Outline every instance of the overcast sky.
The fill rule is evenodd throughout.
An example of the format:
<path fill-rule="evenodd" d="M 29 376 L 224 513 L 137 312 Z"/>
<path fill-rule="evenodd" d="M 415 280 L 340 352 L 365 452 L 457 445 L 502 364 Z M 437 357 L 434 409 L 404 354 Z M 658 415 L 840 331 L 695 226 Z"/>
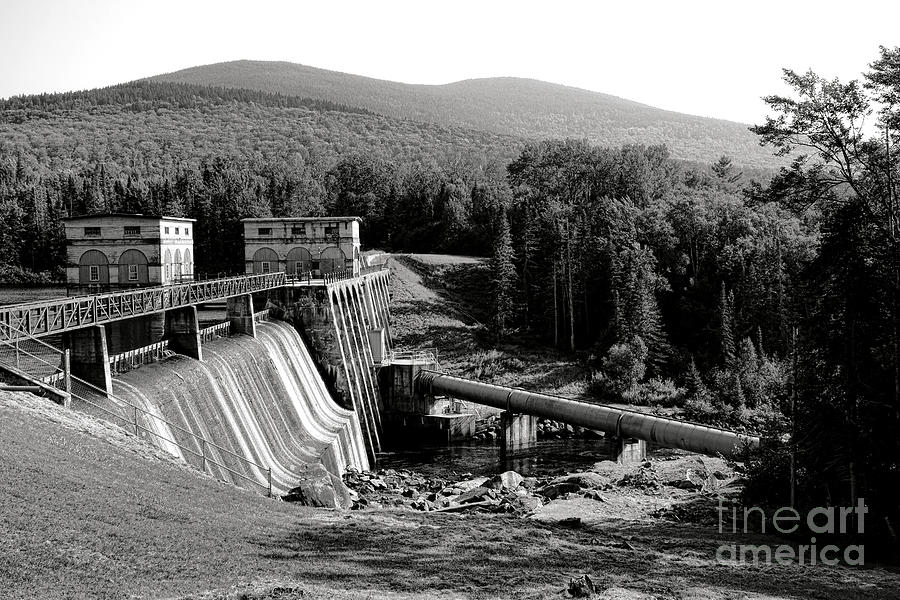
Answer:
<path fill-rule="evenodd" d="M 0 0 L 0 96 L 98 87 L 203 64 L 240 59 L 282 60 L 395 81 L 438 84 L 476 77 L 513 76 L 534 78 L 604 92 L 675 111 L 754 123 L 766 115 L 761 96 L 781 91 L 780 68 L 811 69 L 829 77 L 856 78 L 877 55 L 879 45 L 900 46 L 900 1 L 697 0 L 529 1 L 458 0 L 451 2 L 256 0 Z"/>

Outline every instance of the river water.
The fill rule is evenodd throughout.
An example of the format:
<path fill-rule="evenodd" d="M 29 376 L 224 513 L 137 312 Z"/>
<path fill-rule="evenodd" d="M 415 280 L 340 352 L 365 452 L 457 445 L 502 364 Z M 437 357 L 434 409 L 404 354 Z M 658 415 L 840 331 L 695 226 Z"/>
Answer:
<path fill-rule="evenodd" d="M 608 459 L 608 445 L 604 439 L 573 439 L 541 440 L 533 447 L 502 459 L 499 447 L 486 442 L 416 449 L 409 449 L 380 453 L 377 458 L 377 467 L 381 469 L 406 469 L 420 473 L 425 476 L 452 480 L 469 473 L 475 476 L 493 475 L 508 470 L 514 470 L 525 476 L 547 476 L 558 475 L 587 469 L 597 462 Z"/>

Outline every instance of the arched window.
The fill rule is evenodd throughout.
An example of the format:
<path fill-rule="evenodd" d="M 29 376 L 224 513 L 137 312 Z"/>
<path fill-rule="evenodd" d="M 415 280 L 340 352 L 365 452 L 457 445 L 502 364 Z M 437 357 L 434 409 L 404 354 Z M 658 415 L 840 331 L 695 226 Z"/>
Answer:
<path fill-rule="evenodd" d="M 193 269 L 192 254 L 190 249 L 186 249 L 184 253 L 183 264 L 183 269 L 185 274 L 191 274 L 194 272 Z"/>
<path fill-rule="evenodd" d="M 172 254 L 170 249 L 166 249 L 164 255 L 163 266 L 164 270 L 163 279 L 163 283 L 170 283 L 172 276 Z"/>
<path fill-rule="evenodd" d="M 279 261 L 277 253 L 273 250 L 269 248 L 261 248 L 254 253 L 253 262 L 253 270 L 254 274 L 263 274 L 278 271 Z"/>
<path fill-rule="evenodd" d="M 182 254 L 180 249 L 176 249 L 174 257 L 173 272 L 173 277 L 179 280 L 182 273 Z"/>
<path fill-rule="evenodd" d="M 149 283 L 149 276 L 148 259 L 144 253 L 136 249 L 129 249 L 121 254 L 118 261 L 118 280 L 120 284 L 124 284 L 141 285 Z"/>
<path fill-rule="evenodd" d="M 312 255 L 308 249 L 301 247 L 296 247 L 289 251 L 287 255 L 287 263 L 286 270 L 289 275 L 297 274 L 298 275 L 304 274 L 312 269 Z"/>
<path fill-rule="evenodd" d="M 88 250 L 82 254 L 79 260 L 79 283 L 86 285 L 109 285 L 109 262 L 105 254 L 97 250 Z"/>
<path fill-rule="evenodd" d="M 345 255 L 341 249 L 336 247 L 329 247 L 322 251 L 319 259 L 320 269 L 322 273 L 329 273 L 338 270 L 344 269 L 346 265 L 346 259 Z"/>

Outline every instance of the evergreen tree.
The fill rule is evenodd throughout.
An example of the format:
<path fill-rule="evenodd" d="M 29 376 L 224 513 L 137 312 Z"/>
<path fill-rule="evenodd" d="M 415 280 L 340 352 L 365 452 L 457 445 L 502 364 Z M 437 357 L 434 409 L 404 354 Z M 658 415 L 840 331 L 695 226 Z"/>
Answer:
<path fill-rule="evenodd" d="M 490 273 L 492 307 L 491 314 L 491 329 L 497 340 L 501 340 L 514 316 L 515 299 L 516 275 L 510 230 L 505 210 L 501 209 L 497 217 L 492 253 L 489 265 Z"/>
<path fill-rule="evenodd" d="M 734 328 L 733 293 L 726 293 L 724 282 L 721 287 L 720 300 L 720 338 L 722 355 L 726 370 L 737 372 L 737 355 L 734 334 Z"/>

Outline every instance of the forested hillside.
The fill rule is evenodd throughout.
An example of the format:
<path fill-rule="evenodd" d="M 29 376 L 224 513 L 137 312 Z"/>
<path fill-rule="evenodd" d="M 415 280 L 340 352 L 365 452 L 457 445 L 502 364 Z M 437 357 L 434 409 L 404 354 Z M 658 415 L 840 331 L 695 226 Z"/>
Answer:
<path fill-rule="evenodd" d="M 59 277 L 63 257 L 62 216 L 107 211 L 162 213 L 198 217 L 197 266 L 215 272 L 241 269 L 239 219 L 252 216 L 317 215 L 331 209 L 368 214 L 374 191 L 393 194 L 392 210 L 400 210 L 406 194 L 449 200 L 475 181 L 502 180 L 506 164 L 523 145 L 519 139 L 457 127 L 450 128 L 389 118 L 333 103 L 247 90 L 229 90 L 179 84 L 142 82 L 83 92 L 30 96 L 0 101 L 0 281 L 45 281 Z M 371 219 L 366 231 L 370 245 L 381 244 L 391 236 L 378 219 Z M 223 228 L 233 236 L 202 235 L 206 226 L 211 233 Z M 347 187 L 341 207 L 334 206 L 335 194 Z M 439 206 L 433 220 L 444 214 Z"/>
<path fill-rule="evenodd" d="M 596 144 L 615 146 L 626 144 L 666 144 L 675 158 L 710 163 L 725 154 L 744 167 L 771 168 L 781 164 L 771 153 L 759 147 L 757 139 L 744 124 L 667 111 L 610 95 L 534 80 L 508 77 L 468 80 L 442 85 L 412 85 L 329 71 L 293 63 L 257 61 L 235 61 L 191 68 L 150 78 L 154 80 L 250 89 L 318 99 L 365 108 L 389 116 L 450 126 L 461 126 L 535 139 L 554 138 L 585 138 Z"/>

